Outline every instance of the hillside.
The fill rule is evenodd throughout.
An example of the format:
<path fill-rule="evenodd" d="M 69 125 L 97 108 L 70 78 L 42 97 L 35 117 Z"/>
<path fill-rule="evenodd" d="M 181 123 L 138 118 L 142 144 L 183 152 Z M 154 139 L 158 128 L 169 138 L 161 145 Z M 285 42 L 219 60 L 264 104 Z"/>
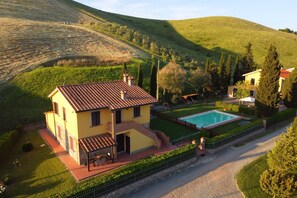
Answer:
<path fill-rule="evenodd" d="M 82 20 L 86 22 L 90 21 L 90 17 L 55 0 L 41 0 L 37 1 L 29 0 L 13 1 L 5 0 L 0 2 L 0 55 L 1 59 L 0 64 L 0 83 L 5 81 L 17 75 L 19 72 L 34 69 L 39 65 L 54 60 L 66 58 L 86 57 L 90 57 L 95 59 L 102 64 L 113 63 L 120 63 L 128 61 L 133 57 L 140 57 L 145 56 L 143 52 L 120 41 L 100 33 L 92 31 L 81 26 L 77 23 Z"/>
<path fill-rule="evenodd" d="M 107 21 L 127 26 L 135 29 L 149 35 L 160 42 L 163 46 L 176 49 L 181 52 L 196 57 L 200 62 L 204 62 L 206 56 L 211 57 L 218 62 L 221 52 L 224 52 L 236 55 L 244 52 L 244 46 L 250 41 L 253 45 L 253 50 L 255 61 L 260 66 L 263 62 L 270 44 L 275 44 L 279 53 L 282 64 L 286 67 L 293 67 L 297 65 L 297 35 L 287 33 L 276 30 L 242 19 L 230 17 L 211 17 L 183 20 L 175 20 L 169 21 L 145 19 L 110 13 L 94 9 L 69 0 L 63 0 L 64 3 L 76 9 L 96 15 L 101 22 Z"/>

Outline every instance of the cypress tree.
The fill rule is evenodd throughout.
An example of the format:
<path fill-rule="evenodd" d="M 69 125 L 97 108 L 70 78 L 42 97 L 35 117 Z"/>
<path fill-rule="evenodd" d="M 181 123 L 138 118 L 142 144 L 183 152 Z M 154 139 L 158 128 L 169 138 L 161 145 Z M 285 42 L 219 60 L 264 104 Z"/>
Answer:
<path fill-rule="evenodd" d="M 227 86 L 230 85 L 231 77 L 231 71 L 232 73 L 231 68 L 231 55 L 228 55 L 228 57 L 226 63 L 226 84 Z"/>
<path fill-rule="evenodd" d="M 122 69 L 121 73 L 120 74 L 119 79 L 122 80 L 123 78 L 123 74 L 128 73 L 128 71 L 126 63 L 124 63 Z"/>
<path fill-rule="evenodd" d="M 142 88 L 143 86 L 143 73 L 141 65 L 139 63 L 138 68 L 138 74 L 137 81 L 137 85 Z"/>
<path fill-rule="evenodd" d="M 282 92 L 282 98 L 286 107 L 295 108 L 297 108 L 297 68 L 295 68 L 286 80 L 285 79 L 284 86 Z"/>
<path fill-rule="evenodd" d="M 220 83 L 221 87 L 220 85 L 220 90 L 224 91 L 227 87 L 226 78 L 226 69 L 225 60 L 224 53 L 222 53 L 221 56 L 219 64 L 218 72 Z"/>
<path fill-rule="evenodd" d="M 205 68 L 204 66 L 205 73 L 208 73 L 209 69 L 209 67 L 210 61 L 208 57 L 207 56 L 205 63 Z"/>
<path fill-rule="evenodd" d="M 271 45 L 269 49 L 263 65 L 259 82 L 259 86 L 257 88 L 257 92 L 255 104 L 259 113 L 264 117 L 268 117 L 272 115 L 273 113 L 277 112 L 277 104 L 279 101 L 279 92 L 278 94 L 279 83 L 280 69 L 281 69 L 279 61 L 279 57 L 277 51 L 276 52 L 276 47 Z"/>
<path fill-rule="evenodd" d="M 245 47 L 244 45 L 245 49 L 245 52 L 242 57 L 240 62 L 241 62 L 242 67 L 241 70 L 241 75 L 249 72 L 257 70 L 256 69 L 256 65 L 253 58 L 252 49 L 252 44 L 249 42 Z M 241 80 L 243 80 L 242 78 Z"/>
<path fill-rule="evenodd" d="M 156 64 L 154 60 L 152 60 L 151 72 L 150 79 L 150 95 L 153 95 L 151 96 L 156 97 L 157 80 L 156 77 L 157 79 L 157 69 Z"/>
<path fill-rule="evenodd" d="M 239 56 L 237 56 L 235 60 L 234 66 L 233 79 L 233 84 L 235 84 L 239 81 L 241 80 L 239 68 Z"/>

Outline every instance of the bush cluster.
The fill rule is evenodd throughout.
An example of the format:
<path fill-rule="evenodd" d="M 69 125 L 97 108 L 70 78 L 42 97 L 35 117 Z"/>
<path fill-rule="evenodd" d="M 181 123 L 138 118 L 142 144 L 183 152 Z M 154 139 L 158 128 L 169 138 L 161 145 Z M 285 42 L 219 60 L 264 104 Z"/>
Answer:
<path fill-rule="evenodd" d="M 19 132 L 17 131 L 11 131 L 7 132 L 0 134 L 0 159 L 8 153 L 11 147 L 16 140 L 18 136 Z"/>
<path fill-rule="evenodd" d="M 280 112 L 279 112 L 276 114 L 272 116 L 267 119 L 267 127 L 268 127 L 277 123 L 290 119 L 294 118 L 296 115 L 296 109 L 291 108 L 289 109 L 284 110 Z"/>
<path fill-rule="evenodd" d="M 30 152 L 33 148 L 33 144 L 30 142 L 25 142 L 27 143 L 23 144 L 22 149 L 24 152 Z"/>

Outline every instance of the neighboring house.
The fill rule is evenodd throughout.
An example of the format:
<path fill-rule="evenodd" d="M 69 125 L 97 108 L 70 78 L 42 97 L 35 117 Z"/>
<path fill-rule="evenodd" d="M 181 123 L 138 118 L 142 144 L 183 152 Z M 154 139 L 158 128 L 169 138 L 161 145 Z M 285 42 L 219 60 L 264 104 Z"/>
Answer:
<path fill-rule="evenodd" d="M 136 153 L 153 147 L 160 148 L 161 142 L 153 132 L 148 129 L 150 120 L 150 106 L 158 101 L 138 86 L 133 85 L 133 77 L 129 77 L 128 75 L 124 75 L 124 81 L 119 81 L 95 83 L 76 85 L 66 85 L 57 87 L 49 96 L 52 102 L 53 107 L 53 111 L 45 113 L 47 128 L 53 135 L 60 144 L 73 158 L 79 164 L 89 164 L 91 158 L 101 153 L 110 154 L 112 159 L 116 159 L 118 153 L 124 152 L 130 154 Z"/>
<path fill-rule="evenodd" d="M 241 75 L 245 77 L 245 84 L 246 82 L 249 86 L 250 92 L 250 96 L 255 97 L 256 95 L 256 87 L 258 86 L 261 74 L 261 69 L 254 71 Z M 279 84 L 279 93 L 282 90 L 284 83 L 285 80 L 294 69 L 295 68 L 292 68 L 288 69 L 281 69 L 280 73 Z M 231 86 L 228 86 L 228 97 L 235 97 L 235 94 L 237 90 L 237 86 L 235 85 Z"/>

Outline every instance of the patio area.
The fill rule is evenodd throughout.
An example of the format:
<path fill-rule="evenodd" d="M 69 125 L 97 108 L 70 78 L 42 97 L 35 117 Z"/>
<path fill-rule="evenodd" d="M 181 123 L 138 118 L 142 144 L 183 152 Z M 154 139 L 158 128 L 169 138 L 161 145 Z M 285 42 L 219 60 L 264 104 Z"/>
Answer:
<path fill-rule="evenodd" d="M 159 155 L 161 154 L 177 148 L 177 146 L 172 146 L 158 150 L 156 149 L 150 149 L 136 154 L 130 155 L 126 153 L 119 154 L 117 159 L 113 164 L 111 160 L 99 166 L 95 166 L 91 165 L 90 167 L 90 171 L 89 172 L 87 166 L 79 165 L 77 163 L 64 149 L 48 132 L 47 129 L 42 129 L 38 131 L 40 135 L 45 141 L 52 149 L 55 153 L 56 155 L 67 168 L 71 173 L 76 180 L 79 181 L 83 180 L 96 175 L 109 171 L 118 167 L 140 159 L 154 154 Z"/>

